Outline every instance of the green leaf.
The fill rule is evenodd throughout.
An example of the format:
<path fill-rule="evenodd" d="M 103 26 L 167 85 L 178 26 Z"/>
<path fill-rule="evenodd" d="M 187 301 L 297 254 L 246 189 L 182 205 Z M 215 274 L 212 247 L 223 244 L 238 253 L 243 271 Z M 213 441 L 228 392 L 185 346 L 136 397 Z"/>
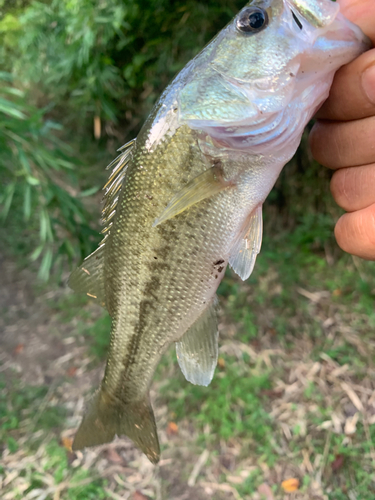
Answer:
<path fill-rule="evenodd" d="M 23 150 L 19 149 L 18 148 L 19 159 L 22 166 L 25 172 L 26 172 L 29 174 L 31 174 L 31 166 L 29 161 Z"/>
<path fill-rule="evenodd" d="M 26 179 L 29 185 L 34 186 L 40 185 L 40 180 L 35 177 L 31 176 L 27 176 Z"/>
<path fill-rule="evenodd" d="M 26 115 L 19 109 L 15 106 L 15 104 L 10 101 L 7 100 L 0 97 L 0 112 L 12 117 L 24 120 L 25 118 L 26 120 Z"/>
<path fill-rule="evenodd" d="M 1 92 L 8 93 L 6 94 L 14 95 L 18 97 L 24 97 L 25 95 L 25 93 L 19 89 L 11 87 L 2 87 L 1 90 Z"/>
<path fill-rule="evenodd" d="M 49 277 L 52 264 L 53 254 L 52 248 L 48 248 L 44 254 L 42 260 L 41 264 L 39 269 L 38 276 L 42 281 L 47 281 Z"/>
<path fill-rule="evenodd" d="M 16 184 L 17 183 L 13 182 L 6 187 L 5 192 L 3 197 L 4 201 L 3 202 L 4 206 L 2 212 L 1 210 L 1 215 L 4 220 L 7 218 L 13 199 L 13 198 L 15 192 Z"/>
<path fill-rule="evenodd" d="M 53 239 L 51 227 L 51 222 L 50 217 L 46 209 L 44 209 L 40 211 L 40 240 L 43 242 L 49 241 L 53 241 Z"/>
<path fill-rule="evenodd" d="M 31 211 L 31 187 L 29 184 L 25 184 L 24 197 L 24 216 L 25 220 L 29 220 L 30 219 Z"/>
<path fill-rule="evenodd" d="M 82 198 L 83 197 L 87 197 L 92 195 L 96 193 L 101 189 L 100 186 L 94 186 L 94 187 L 87 189 L 79 193 L 78 197 Z"/>
<path fill-rule="evenodd" d="M 44 248 L 44 244 L 42 244 L 37 247 L 36 247 L 30 256 L 30 260 L 33 261 L 37 260 L 41 254 Z"/>

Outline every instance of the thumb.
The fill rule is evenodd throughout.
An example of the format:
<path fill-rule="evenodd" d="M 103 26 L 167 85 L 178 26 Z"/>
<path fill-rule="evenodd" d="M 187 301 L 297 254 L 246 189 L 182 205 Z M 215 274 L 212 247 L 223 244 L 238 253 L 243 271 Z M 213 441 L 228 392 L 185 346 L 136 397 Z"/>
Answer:
<path fill-rule="evenodd" d="M 360 26 L 363 32 L 372 40 L 373 44 L 375 44 L 375 0 L 337 0 L 341 8 L 341 12 L 351 21 Z"/>

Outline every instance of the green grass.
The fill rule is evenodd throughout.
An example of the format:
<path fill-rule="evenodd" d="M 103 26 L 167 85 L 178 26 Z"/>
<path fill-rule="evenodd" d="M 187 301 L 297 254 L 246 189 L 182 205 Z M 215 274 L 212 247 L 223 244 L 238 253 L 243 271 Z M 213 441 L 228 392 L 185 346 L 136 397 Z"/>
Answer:
<path fill-rule="evenodd" d="M 66 420 L 66 411 L 63 407 L 52 404 L 49 399 L 51 395 L 47 386 L 22 386 L 16 378 L 10 380 L 6 380 L 4 375 L 0 373 L 0 443 L 4 446 L 8 447 L 11 452 L 15 452 L 18 448 L 17 439 L 26 429 L 30 432 L 34 432 L 36 428 L 41 428 L 47 431 L 60 428 Z"/>
<path fill-rule="evenodd" d="M 19 493 L 17 486 L 10 491 L 6 490 L 13 500 L 22 500 L 28 493 L 33 497 L 34 492 L 39 499 L 40 491 L 51 490 L 51 494 L 47 495 L 47 500 L 55 498 L 55 491 L 60 489 L 65 500 L 105 500 L 109 497 L 104 489 L 107 483 L 104 479 L 95 477 L 95 473 L 81 467 L 73 469 L 70 465 L 69 452 L 54 436 L 59 436 L 62 429 L 66 427 L 68 413 L 65 407 L 55 403 L 56 397 L 51 387 L 21 385 L 15 376 L 10 380 L 1 373 L 0 382 L 0 450 L 12 454 L 21 452 L 16 461 L 19 479 L 17 484 L 23 484 Z M 37 456 L 36 461 L 23 459 L 28 454 Z M 4 466 L 0 466 L 0 478 L 5 472 Z"/>
<path fill-rule="evenodd" d="M 225 363 L 225 369 L 216 375 L 208 388 L 193 386 L 185 381 L 181 375 L 172 379 L 161 389 L 160 396 L 167 404 L 169 411 L 179 420 L 186 418 L 194 420 L 201 433 L 201 440 L 215 443 L 221 438 L 225 439 L 241 437 L 252 440 L 256 447 L 263 445 L 267 435 L 271 430 L 271 421 L 264 407 L 261 394 L 262 390 L 271 388 L 267 371 L 259 374 L 254 370 L 240 369 L 232 357 L 224 357 Z M 206 424 L 210 424 L 210 437 L 204 436 L 203 431 Z M 172 396 L 179 393 L 178 399 Z"/>

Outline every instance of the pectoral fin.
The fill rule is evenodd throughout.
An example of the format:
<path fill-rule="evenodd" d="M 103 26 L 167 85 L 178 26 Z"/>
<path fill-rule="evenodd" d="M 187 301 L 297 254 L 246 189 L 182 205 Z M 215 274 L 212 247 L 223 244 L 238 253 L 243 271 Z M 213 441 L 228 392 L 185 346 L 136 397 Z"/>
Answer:
<path fill-rule="evenodd" d="M 253 212 L 247 222 L 246 226 L 245 233 L 235 245 L 229 259 L 229 264 L 242 280 L 247 280 L 253 271 L 256 259 L 261 247 L 263 226 L 262 217 L 262 207 L 258 206 Z"/>
<path fill-rule="evenodd" d="M 191 206 L 197 203 L 222 191 L 232 184 L 229 182 L 224 180 L 221 166 L 214 166 L 198 176 L 191 181 L 172 198 L 163 212 L 153 223 L 153 228 L 165 221 L 174 217 L 187 209 Z"/>
<path fill-rule="evenodd" d="M 206 309 L 184 335 L 180 341 L 176 343 L 176 351 L 178 362 L 182 372 L 187 380 L 195 385 L 208 386 L 212 379 L 217 364 L 218 352 L 218 335 L 217 312 L 217 299 L 215 299 Z"/>

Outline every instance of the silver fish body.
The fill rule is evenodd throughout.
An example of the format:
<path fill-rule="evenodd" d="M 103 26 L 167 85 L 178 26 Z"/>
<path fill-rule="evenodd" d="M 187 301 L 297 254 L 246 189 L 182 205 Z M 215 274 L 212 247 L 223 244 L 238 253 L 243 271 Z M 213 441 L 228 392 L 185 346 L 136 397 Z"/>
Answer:
<path fill-rule="evenodd" d="M 104 243 L 71 275 L 70 284 L 76 291 L 83 291 L 105 305 L 112 318 L 111 342 L 105 374 L 101 386 L 89 404 L 73 445 L 77 449 L 110 441 L 117 434 L 126 434 L 143 450 L 151 461 L 157 462 L 160 454 L 156 428 L 148 393 L 153 374 L 162 354 L 171 343 L 175 341 L 179 364 L 186 378 L 195 384 L 208 385 L 212 378 L 217 358 L 216 291 L 228 263 L 243 280 L 251 274 L 261 244 L 262 230 L 261 206 L 286 162 L 292 157 L 300 141 L 304 126 L 327 96 L 335 71 L 369 47 L 368 42 L 360 30 L 340 15 L 338 5 L 328 0 L 252 0 L 236 17 L 197 57 L 186 66 L 162 95 L 135 141 L 123 148 L 106 188 L 106 201 L 103 214 L 106 223 Z"/>

